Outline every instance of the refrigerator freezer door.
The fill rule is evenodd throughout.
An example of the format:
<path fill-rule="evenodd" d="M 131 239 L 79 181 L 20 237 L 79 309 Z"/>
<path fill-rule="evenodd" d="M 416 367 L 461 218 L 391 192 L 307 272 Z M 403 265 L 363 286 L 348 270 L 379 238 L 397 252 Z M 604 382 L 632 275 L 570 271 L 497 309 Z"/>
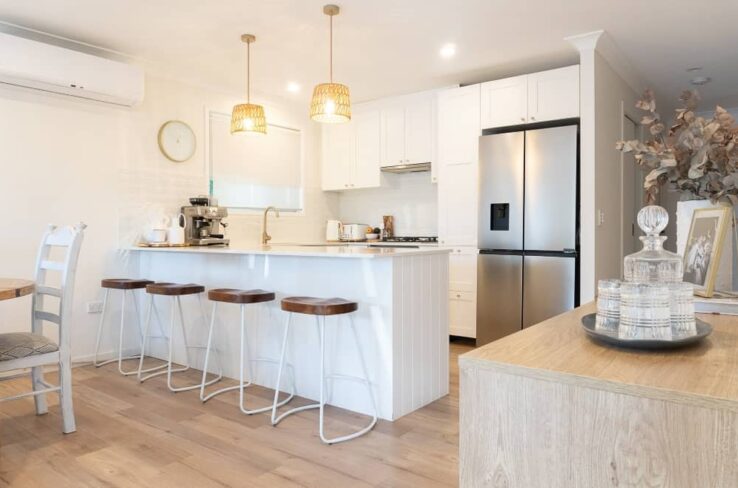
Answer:
<path fill-rule="evenodd" d="M 525 141 L 525 241 L 524 250 L 558 251 L 575 248 L 576 226 L 577 126 L 559 127 L 527 131 Z"/>
<path fill-rule="evenodd" d="M 575 292 L 575 267 L 576 259 L 572 257 L 544 256 L 525 256 L 523 266 L 523 327 L 531 326 L 574 308 Z"/>
<path fill-rule="evenodd" d="M 477 296 L 477 347 L 515 332 L 521 330 L 523 255 L 479 254 L 478 259 Z"/>
<path fill-rule="evenodd" d="M 494 249 L 521 250 L 523 246 L 523 192 L 525 136 L 523 132 L 514 132 L 479 137 L 480 160 L 479 171 L 479 212 L 478 243 L 480 249 Z"/>

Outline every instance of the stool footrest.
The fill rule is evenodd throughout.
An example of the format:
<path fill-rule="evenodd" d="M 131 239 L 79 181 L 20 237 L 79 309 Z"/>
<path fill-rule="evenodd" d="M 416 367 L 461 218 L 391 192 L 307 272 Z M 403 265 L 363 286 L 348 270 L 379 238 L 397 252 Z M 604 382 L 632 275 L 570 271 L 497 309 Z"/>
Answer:
<path fill-rule="evenodd" d="M 296 407 L 286 411 L 277 417 L 272 421 L 272 425 L 275 426 L 280 422 L 286 417 L 295 413 L 307 410 L 313 409 L 320 408 L 320 403 L 313 403 L 315 404 L 310 404 L 302 406 Z"/>
<path fill-rule="evenodd" d="M 333 379 L 356 382 L 367 385 L 371 387 L 371 383 L 369 380 L 359 377 L 351 375 L 335 374 L 326 374 L 324 379 Z"/>

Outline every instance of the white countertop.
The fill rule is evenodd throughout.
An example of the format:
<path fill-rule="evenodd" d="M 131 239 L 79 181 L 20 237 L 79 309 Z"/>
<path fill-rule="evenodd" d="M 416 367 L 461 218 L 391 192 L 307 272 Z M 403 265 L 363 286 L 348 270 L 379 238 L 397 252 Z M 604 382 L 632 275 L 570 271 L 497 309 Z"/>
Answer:
<path fill-rule="evenodd" d="M 398 257 L 413 255 L 444 254 L 451 251 L 447 248 L 440 248 L 436 246 L 426 246 L 414 248 L 408 247 L 369 247 L 365 245 L 352 244 L 348 245 L 339 243 L 333 244 L 282 244 L 277 243 L 267 246 L 256 245 L 252 246 L 199 246 L 177 247 L 143 247 L 135 246 L 128 249 L 134 251 L 176 253 L 221 254 L 254 255 L 294 256 L 315 257 L 360 258 Z"/>

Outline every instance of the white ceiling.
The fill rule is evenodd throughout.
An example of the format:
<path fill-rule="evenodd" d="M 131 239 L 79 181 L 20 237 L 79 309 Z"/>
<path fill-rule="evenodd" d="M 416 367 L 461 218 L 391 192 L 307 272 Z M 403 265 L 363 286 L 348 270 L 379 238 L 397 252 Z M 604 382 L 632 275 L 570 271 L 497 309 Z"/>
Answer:
<path fill-rule="evenodd" d="M 674 99 L 694 74 L 685 73 L 686 68 L 700 66 L 714 81 L 701 90 L 706 102 L 726 101 L 738 105 L 738 0 L 647 0 L 338 0 L 343 12 L 335 19 L 335 80 L 350 85 L 354 101 L 460 83 L 467 83 L 577 62 L 576 51 L 563 38 L 603 28 L 633 67 L 664 100 Z M 314 83 L 326 81 L 328 70 L 328 18 L 321 13 L 324 0 L 3 0 L 0 4 L 0 20 L 122 52 L 145 62 L 149 69 L 183 79 L 240 91 L 244 82 L 245 52 L 239 38 L 242 33 L 254 33 L 258 40 L 252 47 L 252 88 L 259 92 L 283 97 L 288 80 L 302 84 L 302 92 L 292 96 L 306 100 Z M 439 48 L 448 41 L 457 44 L 457 55 L 448 61 L 438 57 Z"/>

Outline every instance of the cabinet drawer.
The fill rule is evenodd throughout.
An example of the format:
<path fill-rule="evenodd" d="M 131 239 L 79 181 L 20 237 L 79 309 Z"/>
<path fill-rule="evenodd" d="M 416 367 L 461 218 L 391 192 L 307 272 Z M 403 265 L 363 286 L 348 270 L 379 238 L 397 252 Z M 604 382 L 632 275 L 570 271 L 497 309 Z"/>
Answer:
<path fill-rule="evenodd" d="M 449 256 L 449 289 L 454 291 L 475 293 L 477 284 L 477 248 L 453 248 Z"/>
<path fill-rule="evenodd" d="M 451 335 L 474 338 L 476 335 L 476 293 L 460 291 L 449 291 L 449 330 Z"/>

